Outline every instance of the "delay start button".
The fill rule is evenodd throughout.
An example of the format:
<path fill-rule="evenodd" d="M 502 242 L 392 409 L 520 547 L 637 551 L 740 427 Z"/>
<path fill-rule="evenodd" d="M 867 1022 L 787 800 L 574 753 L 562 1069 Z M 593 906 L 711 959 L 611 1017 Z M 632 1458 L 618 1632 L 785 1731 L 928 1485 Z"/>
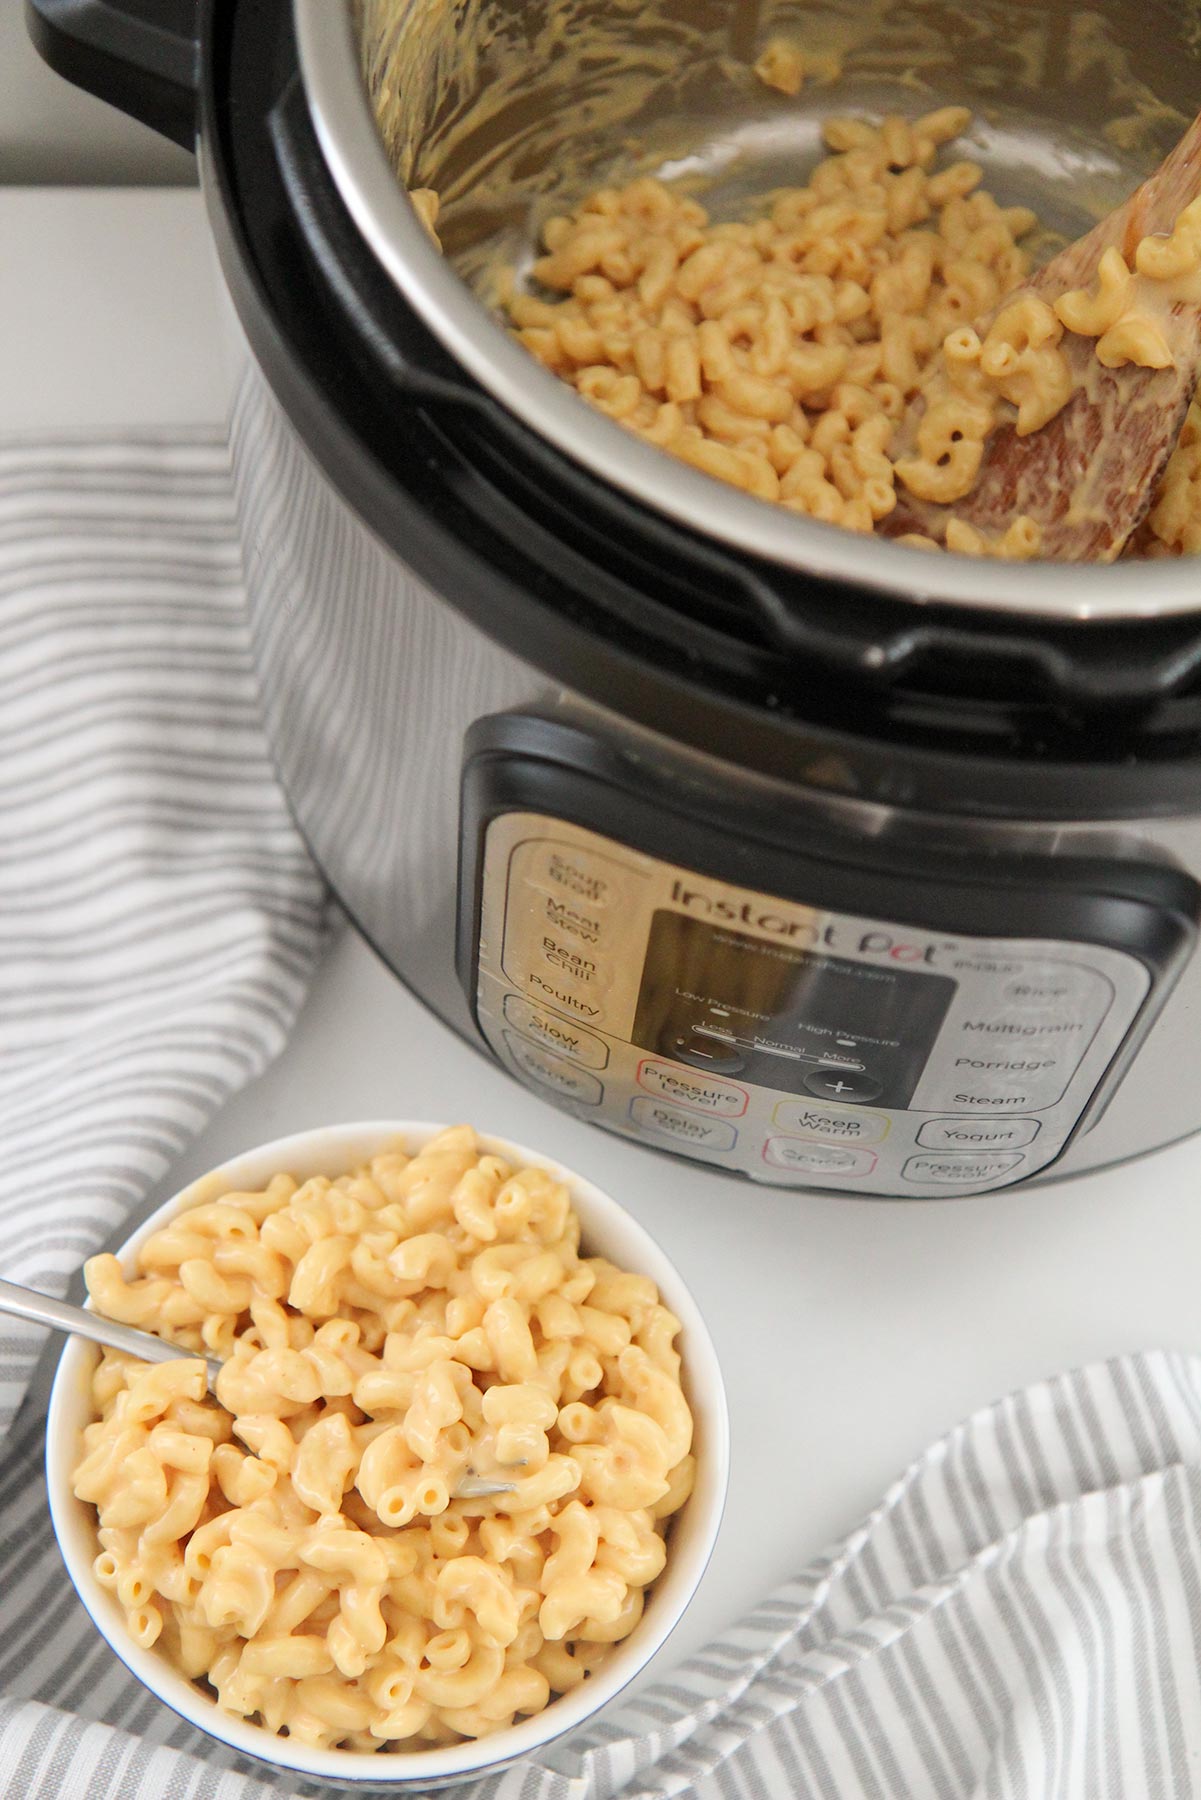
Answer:
<path fill-rule="evenodd" d="M 632 1100 L 629 1111 L 633 1121 L 646 1132 L 712 1151 L 728 1151 L 736 1145 L 738 1133 L 735 1127 L 721 1120 L 701 1117 L 644 1095 Z"/>
<path fill-rule="evenodd" d="M 1019 1152 L 975 1153 L 950 1151 L 941 1155 L 935 1154 L 911 1157 L 904 1165 L 902 1175 L 905 1181 L 918 1185 L 945 1185 L 968 1186 L 993 1181 L 1018 1169 L 1027 1159 Z"/>
<path fill-rule="evenodd" d="M 734 1118 L 742 1116 L 748 1110 L 749 1098 L 747 1091 L 741 1087 L 653 1059 L 646 1059 L 638 1066 L 637 1083 L 643 1089 L 686 1108 L 718 1117 Z"/>

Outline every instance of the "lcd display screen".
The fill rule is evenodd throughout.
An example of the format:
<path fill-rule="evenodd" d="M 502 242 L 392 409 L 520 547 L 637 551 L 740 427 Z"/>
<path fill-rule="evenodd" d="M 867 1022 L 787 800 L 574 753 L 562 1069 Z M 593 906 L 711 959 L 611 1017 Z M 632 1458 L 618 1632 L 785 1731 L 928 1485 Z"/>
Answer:
<path fill-rule="evenodd" d="M 790 1093 L 809 1094 L 834 1102 L 875 1104 L 896 1109 L 908 1107 L 956 991 L 955 980 L 926 969 L 855 961 L 747 935 L 705 919 L 661 909 L 654 914 L 635 1017 L 634 1042 L 649 1051 L 718 1076 Z"/>

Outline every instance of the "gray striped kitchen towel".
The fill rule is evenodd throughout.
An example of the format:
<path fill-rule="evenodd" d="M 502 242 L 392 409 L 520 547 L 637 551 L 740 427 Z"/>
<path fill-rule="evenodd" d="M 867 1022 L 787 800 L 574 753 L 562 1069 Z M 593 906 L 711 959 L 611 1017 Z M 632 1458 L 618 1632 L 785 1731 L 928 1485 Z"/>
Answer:
<path fill-rule="evenodd" d="M 223 445 L 196 436 L 115 444 L 0 446 L 0 1270 L 55 1291 L 145 1195 L 189 1134 L 281 1045 L 317 949 L 322 895 L 274 785 L 254 709 Z M 1201 1800 L 1201 1359 L 1151 1352 L 1051 1380 L 984 1410 L 922 1455 L 859 1527 L 700 1656 L 548 1757 L 472 1787 L 481 1800 L 1166 1800 Z M 188 1727 L 130 1680 L 74 1600 L 51 1535 L 42 1476 L 42 1393 L 24 1394 L 38 1343 L 32 1333 L 0 1329 L 0 1378 L 9 1428 L 0 1463 L 0 1800 L 260 1800 L 330 1791 L 249 1766 Z"/>

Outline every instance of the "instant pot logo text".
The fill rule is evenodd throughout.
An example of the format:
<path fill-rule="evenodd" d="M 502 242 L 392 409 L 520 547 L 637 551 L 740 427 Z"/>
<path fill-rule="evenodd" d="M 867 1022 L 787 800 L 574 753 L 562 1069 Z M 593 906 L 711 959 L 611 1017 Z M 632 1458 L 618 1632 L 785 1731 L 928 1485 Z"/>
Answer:
<path fill-rule="evenodd" d="M 752 900 L 738 902 L 713 896 L 678 879 L 673 882 L 671 896 L 674 903 L 692 913 L 726 924 L 742 924 L 767 936 L 792 943 L 801 948 L 830 950 L 898 964 L 937 966 L 960 952 L 961 946 L 952 940 L 933 943 L 916 943 L 899 933 L 882 927 L 859 931 L 842 922 L 788 917 Z"/>

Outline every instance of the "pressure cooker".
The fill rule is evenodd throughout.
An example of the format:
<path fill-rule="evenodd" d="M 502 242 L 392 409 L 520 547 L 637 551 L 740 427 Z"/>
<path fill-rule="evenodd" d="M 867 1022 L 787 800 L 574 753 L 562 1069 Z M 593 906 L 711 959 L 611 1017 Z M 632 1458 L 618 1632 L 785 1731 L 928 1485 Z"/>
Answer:
<path fill-rule="evenodd" d="M 277 769 L 313 854 L 360 931 L 434 1013 L 548 1102 L 654 1150 L 783 1187 L 910 1199 L 974 1195 L 1112 1164 L 1201 1129 L 1201 568 L 1186 558 L 1092 568 L 974 561 L 860 537 L 754 500 L 636 440 L 537 365 L 496 316 L 497 254 L 519 269 L 537 224 L 627 158 L 675 168 L 730 202 L 815 162 L 823 114 L 970 103 L 991 188 L 1071 235 L 1125 194 L 1174 141 L 1201 94 L 1201 9 L 1183 0 L 975 0 L 799 0 L 771 12 L 842 70 L 790 102 L 742 78 L 771 8 L 717 0 L 458 0 L 29 0 L 34 40 L 60 72 L 195 151 L 244 361 L 230 435 L 254 652 Z M 434 187 L 444 198 L 442 255 L 408 202 L 405 185 Z"/>

